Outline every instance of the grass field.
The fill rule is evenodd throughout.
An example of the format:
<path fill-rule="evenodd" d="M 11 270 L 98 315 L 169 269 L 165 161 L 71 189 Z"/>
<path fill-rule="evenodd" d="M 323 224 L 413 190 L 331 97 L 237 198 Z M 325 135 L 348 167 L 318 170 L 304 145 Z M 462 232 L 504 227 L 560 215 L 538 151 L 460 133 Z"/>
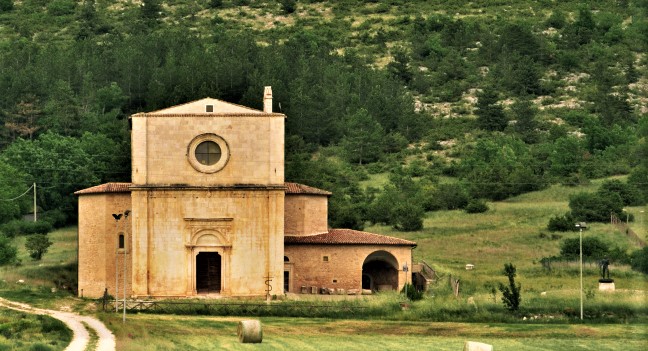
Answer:
<path fill-rule="evenodd" d="M 501 202 L 489 203 L 491 210 L 482 214 L 470 215 L 460 211 L 428 212 L 423 230 L 411 233 L 398 232 L 388 227 L 374 225 L 366 230 L 416 240 L 419 246 L 414 250 L 415 260 L 424 260 L 436 268 L 442 277 L 423 301 L 412 303 L 409 310 L 401 311 L 397 305 L 401 297 L 395 294 L 370 297 L 363 303 L 392 312 L 371 317 L 367 320 L 294 318 L 290 317 L 263 317 L 264 341 L 262 345 L 242 345 L 237 342 L 236 326 L 240 318 L 143 314 L 129 314 L 126 325 L 122 324 L 120 315 L 98 313 L 115 333 L 120 350 L 264 349 L 273 350 L 355 350 L 379 347 L 384 349 L 407 350 L 412 349 L 459 350 L 467 339 L 489 343 L 500 349 L 529 350 L 616 350 L 645 349 L 648 344 L 648 278 L 624 266 L 612 265 L 611 270 L 618 290 L 611 295 L 597 290 L 598 273 L 595 265 L 585 266 L 585 323 L 580 322 L 577 316 L 579 301 L 578 266 L 570 263 L 558 266 L 550 273 L 544 271 L 538 262 L 541 257 L 558 254 L 561 239 L 577 237 L 578 233 L 550 233 L 544 229 L 549 217 L 566 212 L 569 194 L 580 191 L 594 191 L 600 182 L 595 180 L 590 186 L 575 188 L 555 186 L 543 191 L 527 194 Z M 24 236 L 13 239 L 19 250 L 20 266 L 0 267 L 0 296 L 44 307 L 96 314 L 96 304 L 92 301 L 76 298 L 67 289 L 76 283 L 76 226 L 48 234 L 54 243 L 41 262 L 32 261 L 24 249 Z M 499 293 L 493 296 L 489 287 L 506 279 L 500 272 L 505 262 L 513 262 L 518 268 L 517 281 L 522 284 L 522 303 L 520 313 L 510 314 L 502 306 Z M 624 235 L 607 224 L 591 224 L 585 235 L 595 236 L 630 250 L 634 248 Z M 451 293 L 446 280 L 449 274 L 461 278 L 461 295 L 456 299 Z M 465 271 L 465 263 L 475 263 L 476 270 Z M 640 221 L 631 224 L 641 233 Z M 638 213 L 645 208 L 628 208 L 631 212 Z"/>
<path fill-rule="evenodd" d="M 237 323 L 243 318 L 234 318 L 140 315 L 130 315 L 124 325 L 118 315 L 101 313 L 100 318 L 114 331 L 117 337 L 119 350 L 190 350 L 213 349 L 240 350 L 364 350 L 373 349 L 396 350 L 461 350 L 465 341 L 478 341 L 491 344 L 498 350 L 644 350 L 648 340 L 648 325 L 643 324 L 627 325 L 566 325 L 526 324 L 442 323 L 389 321 L 369 321 L 287 318 L 261 318 L 263 330 L 263 344 L 239 344 L 236 333 Z"/>
<path fill-rule="evenodd" d="M 488 202 L 489 211 L 481 214 L 468 214 L 460 210 L 431 212 L 426 215 L 423 229 L 415 232 L 399 232 L 388 226 L 374 225 L 364 229 L 368 231 L 415 240 L 419 245 L 414 251 L 414 260 L 424 260 L 442 274 L 452 274 L 461 278 L 468 285 L 481 288 L 498 281 L 504 282 L 505 277 L 501 274 L 504 263 L 513 263 L 518 269 L 518 281 L 522 283 L 523 291 L 538 291 L 579 289 L 578 267 L 567 265 L 552 272 L 544 272 L 539 262 L 542 258 L 559 254 L 561 240 L 568 238 L 578 238 L 579 232 L 553 233 L 546 230 L 546 225 L 552 216 L 564 214 L 568 209 L 569 195 L 579 192 L 594 191 L 603 180 L 596 180 L 587 186 L 571 187 L 556 185 L 542 191 L 529 193 L 500 202 Z M 608 223 L 591 223 L 583 235 L 597 237 L 611 245 L 616 245 L 630 252 L 638 248 L 621 232 Z M 627 266 L 612 264 L 611 272 L 618 289 L 646 290 L 648 286 L 646 276 L 633 271 Z M 596 264 L 585 264 L 584 278 L 588 289 L 597 289 L 599 274 Z M 645 224 L 639 216 L 645 207 L 634 207 L 626 209 L 640 218 L 629 225 L 640 235 L 646 236 Z M 476 265 L 474 270 L 466 271 L 464 266 L 469 263 Z M 382 177 L 373 177 L 373 181 L 382 182 Z"/>
<path fill-rule="evenodd" d="M 72 333 L 62 322 L 48 316 L 37 316 L 11 310 L 0 308 L 0 350 L 13 350 L 17 351 L 28 350 L 64 350 L 71 339 Z"/>

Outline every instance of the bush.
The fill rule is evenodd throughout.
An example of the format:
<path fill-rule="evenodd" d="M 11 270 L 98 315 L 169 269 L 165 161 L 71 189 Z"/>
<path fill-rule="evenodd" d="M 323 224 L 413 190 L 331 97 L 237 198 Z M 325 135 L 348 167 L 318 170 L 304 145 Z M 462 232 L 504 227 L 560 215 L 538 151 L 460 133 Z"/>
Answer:
<path fill-rule="evenodd" d="M 60 16 L 73 14 L 75 12 L 76 2 L 69 0 L 55 0 L 48 3 L 47 8 L 49 14 L 53 16 Z"/>
<path fill-rule="evenodd" d="M 52 224 L 45 220 L 37 221 L 37 222 L 21 220 L 13 220 L 2 225 L 1 230 L 6 236 L 10 237 L 14 237 L 17 235 L 46 234 L 52 230 Z"/>
<path fill-rule="evenodd" d="M 521 302 L 521 297 L 520 293 L 521 289 L 521 284 L 515 284 L 516 268 L 510 263 L 504 265 L 504 273 L 507 277 L 509 282 L 509 286 L 504 286 L 503 284 L 499 283 L 499 289 L 502 293 L 502 301 L 508 310 L 513 311 L 517 311 Z"/>
<path fill-rule="evenodd" d="M 469 197 L 464 187 L 458 184 L 440 184 L 425 201 L 424 206 L 426 210 L 452 210 L 465 208 L 469 202 Z"/>
<path fill-rule="evenodd" d="M 465 210 L 466 213 L 474 214 L 475 213 L 483 213 L 489 210 L 489 209 L 486 203 L 482 200 L 471 200 L 466 207 Z"/>
<path fill-rule="evenodd" d="M 45 344 L 38 342 L 39 343 L 32 344 L 30 348 L 29 347 L 29 351 L 52 351 L 53 349 L 53 348 Z"/>
<path fill-rule="evenodd" d="M 608 192 L 606 193 L 580 193 L 570 197 L 569 205 L 572 214 L 575 219 L 579 221 L 594 222 L 606 222 L 609 220 L 611 212 L 619 215 L 622 213 L 623 205 L 623 201 L 620 195 L 616 193 Z"/>
<path fill-rule="evenodd" d="M 567 213 L 563 216 L 555 216 L 550 219 L 547 228 L 550 231 L 559 231 L 563 232 L 570 231 L 576 231 L 577 228 L 575 227 L 576 221 L 571 215 L 570 213 Z"/>
<path fill-rule="evenodd" d="M 600 259 L 609 255 L 610 251 L 607 244 L 595 237 L 584 237 L 582 245 L 583 247 L 583 257 L 591 259 Z M 560 256 L 567 258 L 572 258 L 579 257 L 580 253 L 580 238 L 569 238 L 571 239 L 566 239 L 562 242 L 560 250 Z"/>
<path fill-rule="evenodd" d="M 13 10 L 14 7 L 13 0 L 0 0 L 0 12 L 8 12 L 12 10 Z"/>
<path fill-rule="evenodd" d="M 397 206 L 394 211 L 394 224 L 395 229 L 405 231 L 414 231 L 419 230 L 423 228 L 423 221 L 424 211 L 422 207 L 415 204 L 409 203 L 402 203 Z"/>
<path fill-rule="evenodd" d="M 631 267 L 635 270 L 643 273 L 648 275 L 648 247 L 644 247 L 643 249 L 633 252 L 631 256 Z"/>
<path fill-rule="evenodd" d="M 35 235 L 31 236 L 26 240 L 25 247 L 30 254 L 30 256 L 35 260 L 41 260 L 42 256 L 47 252 L 49 247 L 53 244 L 46 235 L 38 234 L 40 235 Z"/>
<path fill-rule="evenodd" d="M 618 194 L 621 198 L 624 205 L 629 206 L 638 206 L 643 204 L 644 200 L 642 195 L 637 187 L 633 184 L 628 184 L 615 179 L 613 180 L 607 180 L 601 184 L 600 188 L 598 189 L 597 193 L 603 196 L 607 194 Z"/>
<path fill-rule="evenodd" d="M 61 228 L 67 224 L 67 216 L 64 212 L 59 209 L 54 209 L 44 213 L 40 218 L 44 221 L 49 222 L 53 228 Z"/>
<path fill-rule="evenodd" d="M 295 12 L 296 8 L 296 0 L 281 0 L 281 6 L 282 10 L 285 14 L 289 14 Z"/>
<path fill-rule="evenodd" d="M 14 263 L 17 259 L 17 248 L 11 244 L 10 239 L 0 233 L 0 266 Z"/>
<path fill-rule="evenodd" d="M 417 301 L 422 299 L 423 297 L 423 293 L 422 291 L 418 291 L 415 286 L 409 283 L 406 283 L 403 287 L 401 291 L 402 294 L 405 294 L 408 299 L 412 301 Z"/>

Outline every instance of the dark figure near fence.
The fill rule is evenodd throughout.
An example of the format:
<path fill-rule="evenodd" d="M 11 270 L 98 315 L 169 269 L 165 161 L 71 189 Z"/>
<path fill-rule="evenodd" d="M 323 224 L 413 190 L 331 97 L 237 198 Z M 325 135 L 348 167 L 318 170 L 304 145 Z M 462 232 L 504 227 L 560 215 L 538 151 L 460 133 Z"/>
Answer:
<path fill-rule="evenodd" d="M 605 279 L 610 279 L 609 270 L 609 266 L 610 262 L 609 262 L 608 258 L 603 258 L 605 259 L 601 260 L 599 264 L 602 278 Z"/>

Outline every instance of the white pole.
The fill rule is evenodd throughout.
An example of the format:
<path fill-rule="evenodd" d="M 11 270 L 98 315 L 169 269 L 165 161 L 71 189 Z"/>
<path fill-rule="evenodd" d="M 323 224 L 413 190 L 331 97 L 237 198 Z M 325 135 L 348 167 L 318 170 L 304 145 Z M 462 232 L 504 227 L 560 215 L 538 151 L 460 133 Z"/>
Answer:
<path fill-rule="evenodd" d="M 116 222 L 116 231 L 118 235 L 118 241 L 115 249 L 116 254 L 115 259 L 115 293 L 114 297 L 115 301 L 115 312 L 118 313 L 118 265 L 119 245 L 119 234 L 118 227 L 119 219 L 117 219 Z"/>
<path fill-rule="evenodd" d="M 33 186 L 33 200 L 34 222 L 38 221 L 37 220 L 37 204 L 36 200 L 37 196 L 36 184 L 34 181 Z"/>
<path fill-rule="evenodd" d="M 583 320 L 583 254 L 582 243 L 583 239 L 582 234 L 582 227 L 583 226 L 579 227 L 580 237 L 580 319 Z"/>
<path fill-rule="evenodd" d="M 127 246 L 126 242 L 127 242 L 126 230 L 127 214 L 124 219 L 124 242 L 123 263 L 123 288 L 124 292 L 123 299 L 123 323 L 125 323 L 126 317 L 126 268 L 127 270 L 126 263 L 126 258 Z"/>

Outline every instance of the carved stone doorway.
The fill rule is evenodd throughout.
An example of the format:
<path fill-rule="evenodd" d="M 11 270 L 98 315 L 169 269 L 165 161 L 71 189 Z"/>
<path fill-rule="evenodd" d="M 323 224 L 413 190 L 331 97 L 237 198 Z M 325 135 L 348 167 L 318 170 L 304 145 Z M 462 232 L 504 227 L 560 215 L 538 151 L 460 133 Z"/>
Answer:
<path fill-rule="evenodd" d="M 221 289 L 221 256 L 216 252 L 200 252 L 196 257 L 196 289 L 199 294 L 214 293 L 220 293 Z"/>

